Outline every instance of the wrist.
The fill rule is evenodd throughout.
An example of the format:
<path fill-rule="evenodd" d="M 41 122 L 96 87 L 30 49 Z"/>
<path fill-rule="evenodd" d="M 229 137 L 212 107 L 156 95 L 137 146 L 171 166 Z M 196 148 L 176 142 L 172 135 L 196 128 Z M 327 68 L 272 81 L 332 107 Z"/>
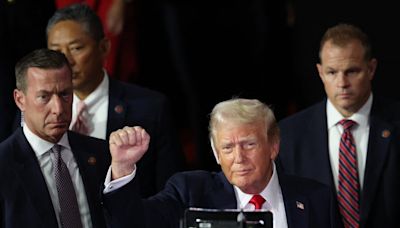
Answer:
<path fill-rule="evenodd" d="M 131 164 L 127 165 L 112 163 L 111 166 L 111 179 L 113 180 L 118 179 L 131 174 L 134 170 L 135 165 L 133 164 L 132 166 Z"/>

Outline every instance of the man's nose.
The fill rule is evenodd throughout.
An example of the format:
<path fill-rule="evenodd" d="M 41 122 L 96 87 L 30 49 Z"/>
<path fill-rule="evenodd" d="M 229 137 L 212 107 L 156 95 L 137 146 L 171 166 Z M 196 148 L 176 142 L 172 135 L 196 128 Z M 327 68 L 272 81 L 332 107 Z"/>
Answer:
<path fill-rule="evenodd" d="M 60 50 L 60 52 L 62 52 L 66 57 L 70 65 L 73 66 L 75 63 L 74 59 L 69 51 L 70 50 L 64 49 Z"/>
<path fill-rule="evenodd" d="M 340 72 L 337 77 L 337 83 L 338 87 L 343 88 L 343 87 L 347 87 L 349 84 L 348 78 L 345 73 Z"/>
<path fill-rule="evenodd" d="M 60 114 L 64 112 L 64 110 L 62 98 L 57 95 L 53 95 L 52 100 L 52 112 L 55 114 Z"/>
<path fill-rule="evenodd" d="M 235 151 L 234 150 L 235 160 L 234 158 L 235 162 L 236 163 L 241 163 L 243 162 L 245 157 L 244 156 L 244 151 L 241 145 L 236 145 L 234 149 Z"/>

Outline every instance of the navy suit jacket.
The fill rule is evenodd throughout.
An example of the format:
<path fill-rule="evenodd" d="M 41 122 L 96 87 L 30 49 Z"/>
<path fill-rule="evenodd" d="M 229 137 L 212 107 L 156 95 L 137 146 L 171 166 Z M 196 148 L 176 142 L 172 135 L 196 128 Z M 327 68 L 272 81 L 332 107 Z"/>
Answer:
<path fill-rule="evenodd" d="M 138 194 L 133 194 L 141 184 L 135 180 L 123 187 L 111 193 L 105 194 L 104 199 L 108 219 L 113 227 L 169 227 L 174 228 L 179 227 L 179 220 L 183 215 L 185 209 L 191 207 L 218 209 L 237 209 L 237 203 L 233 187 L 228 181 L 222 172 L 217 173 L 205 171 L 189 171 L 176 174 L 167 182 L 165 189 L 154 196 L 144 200 L 141 200 Z M 279 180 L 283 195 L 288 225 L 289 228 L 316 227 L 331 227 L 331 220 L 332 200 L 329 188 L 315 181 L 291 176 L 279 175 Z M 299 202 L 305 204 L 303 209 L 297 206 Z"/>
<path fill-rule="evenodd" d="M 400 141 L 399 132 L 400 106 L 396 103 L 374 96 L 373 104 L 370 115 L 370 131 L 369 135 L 367 157 L 363 187 L 361 194 L 361 227 L 400 227 L 400 222 L 398 210 L 400 203 L 399 199 L 400 161 Z M 280 151 L 277 164 L 285 173 L 313 179 L 325 184 L 335 190 L 335 186 L 330 163 L 328 144 L 327 117 L 326 112 L 326 100 L 299 113 L 280 121 L 281 139 Z M 343 225 L 340 218 L 335 194 L 337 224 Z"/>
<path fill-rule="evenodd" d="M 139 86 L 118 81 L 110 78 L 109 91 L 109 102 L 107 128 L 107 141 L 111 132 L 126 126 L 133 126 L 137 125 L 141 126 L 148 132 L 151 137 L 149 148 L 145 155 L 138 163 L 138 171 L 137 176 L 140 180 L 141 184 L 141 194 L 146 197 L 153 195 L 162 189 L 169 177 L 176 172 L 182 170 L 184 161 L 180 143 L 177 136 L 177 127 L 173 125 L 170 107 L 165 96 L 160 93 Z"/>
<path fill-rule="evenodd" d="M 139 170 L 136 177 L 141 180 L 141 196 L 147 197 L 155 194 L 163 188 L 166 182 L 175 172 L 183 170 L 184 158 L 181 145 L 177 135 L 176 126 L 173 125 L 173 121 L 171 115 L 170 105 L 165 96 L 155 91 L 109 78 L 109 97 L 108 116 L 106 134 L 106 141 L 111 133 L 126 126 L 141 126 L 148 132 L 151 137 L 148 151 L 138 163 Z M 15 119 L 13 128 L 17 129 L 20 125 L 21 116 L 19 111 Z"/>
<path fill-rule="evenodd" d="M 0 171 L 1 175 L 0 196 L 0 227 L 8 228 L 23 227 L 30 227 L 34 228 L 45 227 L 58 227 L 54 209 L 47 186 L 36 156 L 25 136 L 21 128 L 13 133 L 10 137 L 0 144 Z M 108 168 L 110 159 L 105 154 L 109 154 L 106 141 L 76 134 L 72 132 L 68 132 L 68 136 L 71 148 L 77 163 L 85 189 L 91 216 L 93 227 L 105 227 L 105 223 L 101 203 L 100 190 L 103 185 L 106 172 Z"/>

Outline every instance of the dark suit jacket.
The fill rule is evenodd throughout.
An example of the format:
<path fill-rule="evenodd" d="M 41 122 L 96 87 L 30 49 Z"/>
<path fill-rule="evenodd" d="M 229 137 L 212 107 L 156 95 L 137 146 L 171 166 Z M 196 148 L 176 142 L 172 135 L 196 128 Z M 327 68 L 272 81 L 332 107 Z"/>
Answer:
<path fill-rule="evenodd" d="M 181 170 L 183 165 L 183 155 L 176 131 L 177 127 L 173 125 L 172 120 L 170 107 L 165 96 L 159 93 L 139 86 L 110 79 L 109 90 L 109 103 L 107 129 L 107 141 L 112 132 L 125 126 L 133 126 L 137 125 L 141 126 L 148 132 L 151 137 L 149 148 L 145 155 L 138 163 L 138 177 L 141 183 L 141 194 L 146 197 L 153 195 L 162 189 L 170 176 L 174 173 Z"/>
<path fill-rule="evenodd" d="M 174 175 L 167 183 L 165 189 L 154 196 L 142 201 L 137 194 L 133 194 L 140 183 L 133 181 L 120 189 L 105 195 L 105 204 L 109 221 L 111 221 L 113 227 L 169 227 L 174 228 L 179 227 L 179 220 L 182 216 L 185 209 L 191 207 L 219 209 L 237 209 L 237 203 L 233 187 L 228 181 L 222 172 L 216 173 L 204 171 L 189 171 Z M 296 227 L 330 227 L 332 204 L 330 190 L 329 188 L 317 182 L 311 180 L 290 176 L 280 175 L 279 179 L 283 195 L 288 225 L 289 228 Z M 297 208 L 297 202 L 304 203 L 304 209 Z"/>
<path fill-rule="evenodd" d="M 1 175 L 0 196 L 0 227 L 8 228 L 23 227 L 57 227 L 58 225 L 51 199 L 46 183 L 35 154 L 23 133 L 22 127 L 13 133 L 9 138 L 0 144 L 0 171 Z M 100 190 L 103 185 L 105 174 L 109 165 L 109 157 L 104 157 L 108 153 L 106 141 L 79 135 L 72 132 L 68 132 L 69 141 L 83 181 L 88 202 L 92 221 L 94 227 L 105 227 L 103 212 L 101 205 Z"/>
<path fill-rule="evenodd" d="M 170 107 L 166 97 L 160 93 L 149 89 L 132 84 L 126 83 L 109 78 L 109 98 L 108 117 L 106 135 L 106 141 L 111 133 L 126 126 L 141 126 L 150 134 L 151 138 L 148 150 L 142 159 L 138 163 L 139 170 L 136 177 L 141 180 L 141 196 L 147 197 L 155 194 L 163 188 L 169 177 L 176 172 L 183 170 L 184 161 L 184 157 L 181 146 L 178 139 L 177 132 L 172 120 Z M 20 127 L 20 111 L 15 119 L 13 129 Z"/>
<path fill-rule="evenodd" d="M 400 167 L 399 132 L 400 106 L 393 102 L 374 96 L 370 117 L 370 129 L 364 181 L 361 196 L 361 227 L 400 227 L 397 210 L 400 202 L 398 197 L 399 189 Z M 335 188 L 330 162 L 328 147 L 328 139 L 326 107 L 326 100 L 299 113 L 280 121 L 281 137 L 281 141 L 278 165 L 285 173 L 310 178 Z M 338 223 L 341 223 L 338 210 L 337 208 Z"/>

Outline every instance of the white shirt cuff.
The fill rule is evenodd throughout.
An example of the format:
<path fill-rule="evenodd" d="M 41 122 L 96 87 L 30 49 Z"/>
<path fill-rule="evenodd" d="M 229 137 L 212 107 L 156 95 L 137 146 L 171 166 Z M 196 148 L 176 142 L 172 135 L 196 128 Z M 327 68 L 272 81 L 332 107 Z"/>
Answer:
<path fill-rule="evenodd" d="M 135 177 L 136 171 L 136 164 L 132 173 L 128 175 L 111 181 L 111 166 L 109 167 L 105 180 L 104 185 L 105 187 L 103 191 L 103 194 L 106 194 L 116 190 L 122 187 L 127 184 Z"/>

